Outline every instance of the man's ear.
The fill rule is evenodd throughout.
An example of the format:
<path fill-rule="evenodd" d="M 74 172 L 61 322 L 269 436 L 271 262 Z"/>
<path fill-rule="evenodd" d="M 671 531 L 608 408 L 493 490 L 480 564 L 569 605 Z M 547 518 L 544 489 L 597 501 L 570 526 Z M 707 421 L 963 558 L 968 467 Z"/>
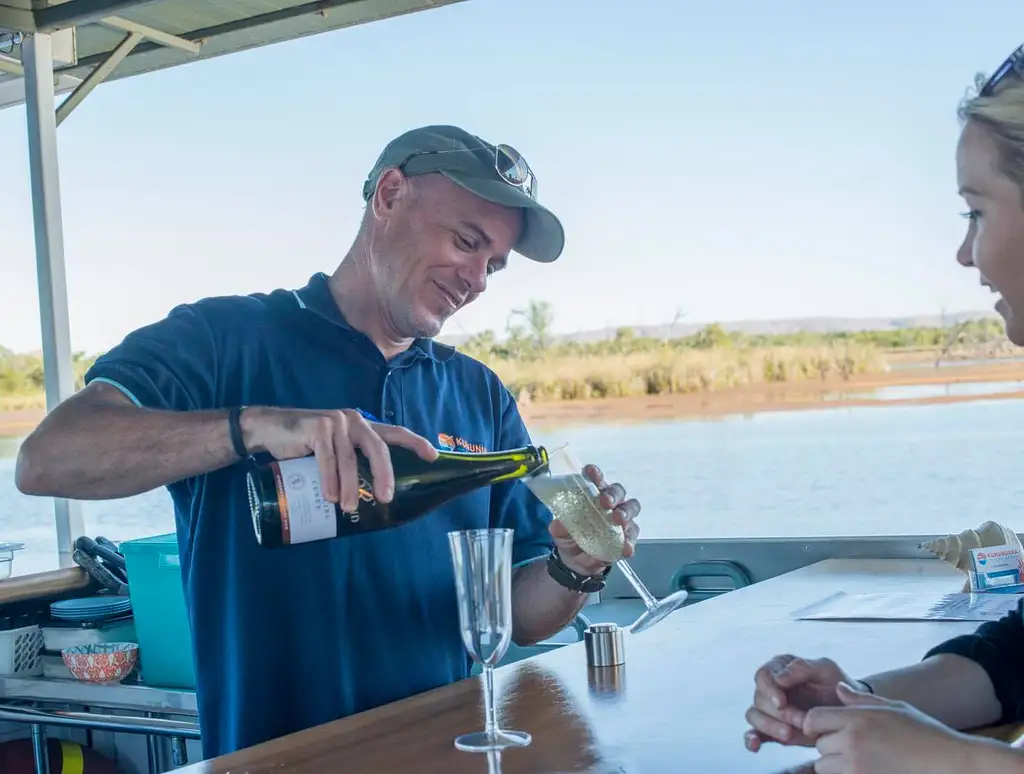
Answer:
<path fill-rule="evenodd" d="M 374 215 L 379 221 L 388 219 L 399 202 L 410 195 L 412 187 L 410 180 L 398 168 L 392 168 L 385 171 L 380 177 L 370 203 Z"/>

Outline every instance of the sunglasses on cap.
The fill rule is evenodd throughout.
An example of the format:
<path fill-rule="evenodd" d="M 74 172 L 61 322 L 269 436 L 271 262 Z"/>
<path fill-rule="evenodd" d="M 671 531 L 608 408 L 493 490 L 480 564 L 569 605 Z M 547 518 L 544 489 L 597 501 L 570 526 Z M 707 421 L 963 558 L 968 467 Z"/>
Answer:
<path fill-rule="evenodd" d="M 1003 63 L 998 67 L 981 88 L 979 92 L 979 97 L 986 97 L 991 96 L 997 86 L 1009 76 L 1015 74 L 1020 75 L 1024 69 L 1024 45 L 1021 45 L 1011 53 Z"/>
<path fill-rule="evenodd" d="M 505 144 L 500 144 L 494 147 L 494 164 L 496 172 L 503 181 L 521 190 L 532 199 L 537 200 L 537 178 L 521 154 L 509 145 Z M 468 148 L 450 149 L 418 152 L 409 157 L 399 168 L 404 171 L 416 159 L 420 157 L 452 153 L 478 152 L 482 149 Z"/>

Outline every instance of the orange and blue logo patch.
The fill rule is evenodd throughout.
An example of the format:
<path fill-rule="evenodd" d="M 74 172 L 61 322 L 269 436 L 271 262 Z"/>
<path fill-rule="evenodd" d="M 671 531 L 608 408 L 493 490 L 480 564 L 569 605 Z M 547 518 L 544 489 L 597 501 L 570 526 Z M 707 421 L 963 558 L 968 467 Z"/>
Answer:
<path fill-rule="evenodd" d="M 438 433 L 438 444 L 441 449 L 448 451 L 454 451 L 482 453 L 487 451 L 486 447 L 479 444 L 472 443 L 458 436 L 445 433 Z"/>

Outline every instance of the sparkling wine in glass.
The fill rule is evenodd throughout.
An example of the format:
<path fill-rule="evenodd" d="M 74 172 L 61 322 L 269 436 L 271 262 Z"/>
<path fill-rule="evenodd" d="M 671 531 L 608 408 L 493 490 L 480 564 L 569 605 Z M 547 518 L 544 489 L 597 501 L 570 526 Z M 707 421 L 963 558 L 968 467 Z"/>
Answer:
<path fill-rule="evenodd" d="M 635 633 L 647 630 L 684 604 L 689 594 L 684 590 L 678 591 L 659 601 L 650 592 L 622 555 L 625 540 L 624 529 L 612 521 L 612 512 L 601 505 L 599 489 L 583 474 L 583 467 L 569 450 L 567 444 L 549 453 L 548 466 L 524 480 L 529 489 L 551 510 L 553 517 L 561 521 L 572 538 L 583 551 L 596 558 L 614 563 L 630 582 L 645 604 L 646 610 L 629 629 Z"/>
<path fill-rule="evenodd" d="M 512 630 L 511 586 L 513 533 L 512 529 L 477 529 L 449 532 L 448 536 L 456 584 L 462 640 L 471 658 L 481 665 L 484 702 L 485 730 L 461 735 L 454 740 L 455 747 L 462 751 L 485 752 L 530 745 L 532 736 L 525 732 L 501 729 L 497 726 L 493 682 L 493 669 L 505 654 L 510 643 Z"/>

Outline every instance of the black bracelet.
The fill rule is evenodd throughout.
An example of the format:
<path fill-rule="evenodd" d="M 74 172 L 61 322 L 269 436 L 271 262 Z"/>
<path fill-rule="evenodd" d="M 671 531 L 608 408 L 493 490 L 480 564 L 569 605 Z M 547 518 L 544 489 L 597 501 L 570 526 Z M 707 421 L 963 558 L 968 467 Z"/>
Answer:
<path fill-rule="evenodd" d="M 236 454 L 243 459 L 250 455 L 245 445 L 240 424 L 240 418 L 241 412 L 247 407 L 243 406 L 237 406 L 230 409 L 228 417 L 230 436 L 233 448 Z"/>

